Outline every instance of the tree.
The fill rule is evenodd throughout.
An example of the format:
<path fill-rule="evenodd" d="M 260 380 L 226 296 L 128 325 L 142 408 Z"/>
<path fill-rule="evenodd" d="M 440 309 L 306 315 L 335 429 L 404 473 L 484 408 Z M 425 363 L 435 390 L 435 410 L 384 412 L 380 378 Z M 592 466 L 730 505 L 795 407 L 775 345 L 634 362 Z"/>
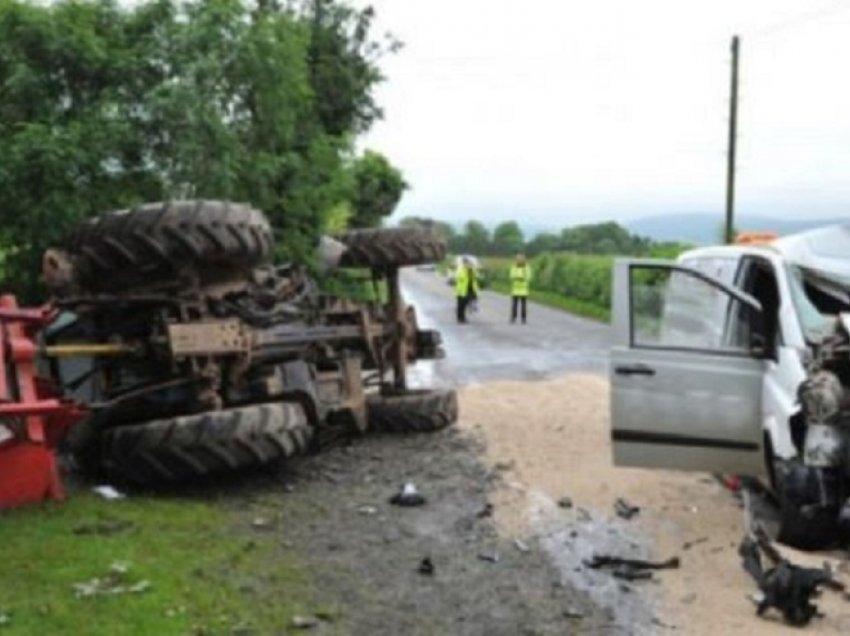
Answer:
<path fill-rule="evenodd" d="M 499 224 L 494 230 L 492 244 L 494 252 L 501 255 L 515 254 L 522 251 L 524 244 L 524 236 L 522 231 L 517 223 L 512 221 Z"/>
<path fill-rule="evenodd" d="M 44 248 L 61 240 L 70 226 L 86 216 L 151 200 L 194 197 L 249 201 L 267 212 L 279 236 L 279 250 L 289 258 L 306 259 L 323 227 L 336 227 L 357 216 L 369 192 L 377 192 L 378 207 L 393 207 L 392 181 L 373 180 L 373 158 L 351 161 L 353 140 L 381 114 L 371 92 L 381 77 L 377 63 L 382 52 L 393 49 L 376 43 L 370 37 L 372 10 L 356 10 L 333 0 L 279 2 L 262 0 L 254 7 L 240 0 L 156 0 L 128 7 L 110 0 L 63 0 L 48 4 L 6 0 L 0 3 L 0 203 L 0 240 L 6 284 L 16 291 L 36 295 L 39 258 Z M 368 165 L 358 191 L 350 170 Z M 355 192 L 362 196 L 359 209 L 355 204 Z M 393 176 L 388 163 L 381 174 Z"/>
<path fill-rule="evenodd" d="M 351 198 L 353 211 L 351 222 L 352 227 L 366 227 L 380 225 L 382 219 L 390 215 L 395 209 L 408 185 L 404 180 L 399 170 L 392 166 L 384 156 L 376 152 L 366 150 L 363 156 L 356 160 L 351 168 L 353 193 Z"/>
<path fill-rule="evenodd" d="M 462 244 L 465 251 L 477 254 L 484 254 L 488 252 L 490 247 L 490 234 L 486 227 L 479 221 L 471 220 L 464 225 L 463 240 Z"/>
<path fill-rule="evenodd" d="M 526 250 L 529 255 L 534 256 L 546 252 L 552 252 L 557 251 L 560 247 L 560 238 L 557 234 L 551 233 L 539 233 L 526 246 Z"/>

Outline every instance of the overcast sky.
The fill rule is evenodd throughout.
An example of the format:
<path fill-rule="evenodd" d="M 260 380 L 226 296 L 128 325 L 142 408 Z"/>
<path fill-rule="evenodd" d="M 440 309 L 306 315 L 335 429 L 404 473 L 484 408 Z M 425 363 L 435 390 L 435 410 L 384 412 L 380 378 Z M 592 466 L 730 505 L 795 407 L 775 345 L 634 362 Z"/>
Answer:
<path fill-rule="evenodd" d="M 405 43 L 403 50 L 381 62 L 388 79 L 376 93 L 386 115 L 361 143 L 384 153 L 402 169 L 411 186 L 395 216 L 423 215 L 460 222 L 475 216 L 489 223 L 513 217 L 531 226 L 563 227 L 574 223 L 678 212 L 723 212 L 724 201 L 731 35 L 742 36 L 739 126 L 738 211 L 791 218 L 850 216 L 850 82 L 846 71 L 850 55 L 850 0 L 640 0 L 359 0 L 376 8 L 378 33 L 389 30 Z"/>

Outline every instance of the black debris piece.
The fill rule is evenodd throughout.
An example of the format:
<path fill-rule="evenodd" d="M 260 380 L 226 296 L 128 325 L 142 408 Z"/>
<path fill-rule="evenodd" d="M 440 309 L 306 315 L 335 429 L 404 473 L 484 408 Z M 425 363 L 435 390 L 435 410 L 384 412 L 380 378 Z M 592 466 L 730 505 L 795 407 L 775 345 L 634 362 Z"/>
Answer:
<path fill-rule="evenodd" d="M 653 570 L 666 569 L 674 569 L 679 567 L 680 561 L 678 557 L 674 557 L 665 561 L 658 562 L 605 555 L 594 555 L 592 559 L 583 561 L 585 566 L 591 569 L 604 569 L 610 571 L 613 577 L 629 581 L 647 580 L 653 577 Z"/>
<path fill-rule="evenodd" d="M 425 497 L 419 493 L 413 482 L 405 482 L 402 486 L 399 492 L 392 496 L 389 500 L 391 504 L 406 507 L 414 507 L 424 505 L 426 501 Z"/>
<path fill-rule="evenodd" d="M 817 606 L 811 602 L 812 598 L 818 595 L 820 587 L 838 591 L 844 591 L 844 585 L 832 578 L 832 572 L 827 568 L 807 568 L 794 565 L 779 554 L 762 529 L 756 529 L 752 534 L 745 537 L 739 547 L 739 551 L 744 569 L 752 576 L 762 593 L 762 597 L 757 604 L 757 615 L 761 616 L 772 607 L 780 611 L 785 621 L 794 626 L 806 626 L 818 612 Z M 766 569 L 762 562 L 762 554 L 770 564 Z"/>
<path fill-rule="evenodd" d="M 498 563 L 499 559 L 499 554 L 494 552 L 492 553 L 487 552 L 483 552 L 478 554 L 479 561 L 480 560 L 492 563 Z"/>
<path fill-rule="evenodd" d="M 690 541 L 685 542 L 682 547 L 683 550 L 688 550 L 697 545 L 704 543 L 708 541 L 708 537 L 700 537 L 700 538 Z"/>
<path fill-rule="evenodd" d="M 494 509 L 493 503 L 487 502 L 482 509 L 477 512 L 476 515 L 479 518 L 484 518 L 492 516 Z"/>
<path fill-rule="evenodd" d="M 623 498 L 617 498 L 614 505 L 615 511 L 618 516 L 624 519 L 629 520 L 640 512 L 640 507 L 633 505 Z"/>
<path fill-rule="evenodd" d="M 612 576 L 617 578 L 631 582 L 636 581 L 653 579 L 653 572 L 648 570 L 637 569 L 631 566 L 617 566 L 610 569 Z"/>
<path fill-rule="evenodd" d="M 421 561 L 417 570 L 420 574 L 424 575 L 431 576 L 435 573 L 435 567 L 430 557 L 425 557 Z"/>
<path fill-rule="evenodd" d="M 564 509 L 570 509 L 573 505 L 573 500 L 569 497 L 565 496 L 560 498 L 557 502 L 558 506 Z"/>

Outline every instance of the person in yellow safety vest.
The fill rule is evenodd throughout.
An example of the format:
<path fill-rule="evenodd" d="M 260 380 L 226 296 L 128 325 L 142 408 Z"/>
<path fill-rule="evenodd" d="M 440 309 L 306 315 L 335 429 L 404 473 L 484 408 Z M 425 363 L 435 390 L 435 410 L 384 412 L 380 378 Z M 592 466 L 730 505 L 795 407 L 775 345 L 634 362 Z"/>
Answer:
<path fill-rule="evenodd" d="M 457 299 L 457 319 L 458 323 L 466 323 L 466 311 L 470 302 L 477 299 L 479 288 L 476 271 L 469 258 L 463 258 L 456 273 L 455 282 L 455 291 Z"/>
<path fill-rule="evenodd" d="M 531 269 L 527 263 L 524 254 L 518 254 L 515 262 L 510 271 L 511 295 L 512 300 L 511 319 L 511 323 L 516 323 L 519 308 L 522 322 L 525 325 L 527 316 L 527 298 L 529 294 L 530 283 L 532 276 Z"/>

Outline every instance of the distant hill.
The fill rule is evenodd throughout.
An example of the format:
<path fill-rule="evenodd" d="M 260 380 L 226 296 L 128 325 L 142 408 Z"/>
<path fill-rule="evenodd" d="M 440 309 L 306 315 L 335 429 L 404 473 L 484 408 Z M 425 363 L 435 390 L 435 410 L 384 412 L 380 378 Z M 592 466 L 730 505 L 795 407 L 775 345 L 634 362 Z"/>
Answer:
<path fill-rule="evenodd" d="M 662 241 L 679 241 L 701 245 L 719 243 L 724 219 L 719 214 L 696 213 L 694 214 L 669 214 L 644 217 L 624 223 L 625 227 L 632 233 Z M 787 220 L 763 216 L 742 215 L 736 221 L 735 226 L 740 231 L 772 231 L 781 235 L 790 234 L 826 225 L 842 222 L 850 222 L 850 216 L 842 218 L 799 220 Z"/>

